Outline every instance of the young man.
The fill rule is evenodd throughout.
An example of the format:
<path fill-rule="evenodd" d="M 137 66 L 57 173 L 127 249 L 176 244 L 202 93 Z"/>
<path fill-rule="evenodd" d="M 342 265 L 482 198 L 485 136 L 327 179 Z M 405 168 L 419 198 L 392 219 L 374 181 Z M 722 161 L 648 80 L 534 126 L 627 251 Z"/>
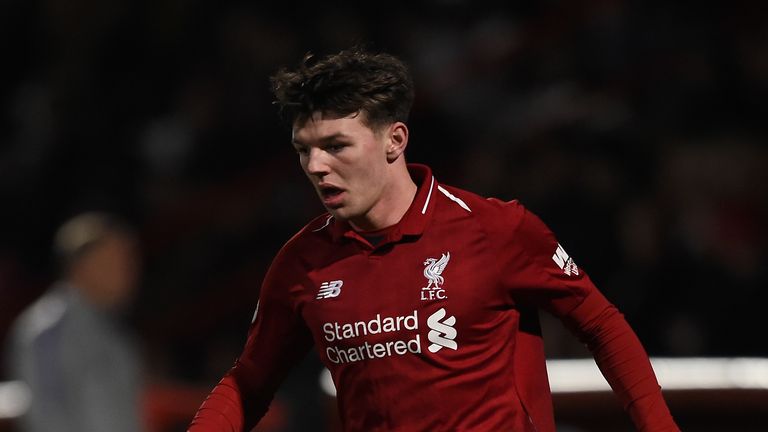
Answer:
<path fill-rule="evenodd" d="M 609 303 L 559 244 L 544 224 L 516 201 L 508 202 L 485 198 L 440 183 L 427 166 L 406 164 L 404 153 L 409 140 L 407 120 L 414 95 L 412 81 L 406 67 L 395 57 L 352 49 L 312 63 L 308 57 L 296 71 L 281 70 L 271 79 L 279 107 L 293 128 L 293 143 L 302 167 L 328 212 L 303 227 L 279 252 L 266 275 L 245 347 L 236 363 L 202 405 L 189 430 L 194 431 L 247 431 L 262 417 L 283 377 L 314 346 L 332 375 L 338 394 L 338 407 L 345 431 L 555 431 L 537 310 L 544 309 L 558 317 L 586 343 L 639 431 L 677 431 L 643 347 L 621 314 Z"/>

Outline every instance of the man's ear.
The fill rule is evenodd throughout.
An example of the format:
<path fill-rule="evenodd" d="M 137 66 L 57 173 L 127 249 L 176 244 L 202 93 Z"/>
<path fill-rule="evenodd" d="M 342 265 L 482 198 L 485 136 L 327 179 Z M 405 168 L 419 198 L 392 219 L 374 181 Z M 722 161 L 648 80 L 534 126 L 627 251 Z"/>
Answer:
<path fill-rule="evenodd" d="M 387 160 L 390 164 L 394 162 L 403 154 L 408 143 L 409 132 L 407 126 L 402 122 L 396 122 L 390 126 L 389 141 L 386 152 Z"/>

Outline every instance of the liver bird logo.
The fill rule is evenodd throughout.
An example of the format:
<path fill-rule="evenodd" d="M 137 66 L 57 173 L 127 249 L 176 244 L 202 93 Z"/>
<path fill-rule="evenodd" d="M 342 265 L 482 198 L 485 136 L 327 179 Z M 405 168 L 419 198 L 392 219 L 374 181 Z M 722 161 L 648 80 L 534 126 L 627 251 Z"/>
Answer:
<path fill-rule="evenodd" d="M 426 266 L 423 273 L 428 281 L 428 285 L 422 289 L 428 290 L 429 288 L 439 289 L 444 282 L 444 278 L 441 276 L 450 259 L 450 252 L 442 254 L 440 259 L 432 258 L 425 259 L 427 260 L 422 264 Z"/>

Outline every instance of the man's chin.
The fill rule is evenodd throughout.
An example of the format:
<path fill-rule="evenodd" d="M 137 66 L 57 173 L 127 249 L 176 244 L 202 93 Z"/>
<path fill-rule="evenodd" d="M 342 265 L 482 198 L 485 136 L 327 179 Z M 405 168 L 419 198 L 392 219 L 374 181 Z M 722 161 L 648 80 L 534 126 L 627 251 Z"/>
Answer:
<path fill-rule="evenodd" d="M 349 207 L 345 206 L 337 207 L 338 208 L 333 208 L 326 206 L 326 210 L 337 220 L 346 221 L 350 222 L 355 220 L 361 216 L 353 212 Z"/>
<path fill-rule="evenodd" d="M 333 207 L 325 206 L 326 209 L 335 219 L 340 220 L 347 220 L 349 217 L 347 210 L 346 212 L 343 206 L 337 207 Z"/>

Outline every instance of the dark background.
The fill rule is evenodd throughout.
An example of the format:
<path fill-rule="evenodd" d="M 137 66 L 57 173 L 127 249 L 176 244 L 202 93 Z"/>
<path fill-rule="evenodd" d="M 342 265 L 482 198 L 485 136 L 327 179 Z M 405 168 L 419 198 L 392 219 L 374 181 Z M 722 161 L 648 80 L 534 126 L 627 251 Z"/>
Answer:
<path fill-rule="evenodd" d="M 56 276 L 50 251 L 51 237 L 60 223 L 80 211 L 96 209 L 113 211 L 129 219 L 141 233 L 145 273 L 131 319 L 141 338 L 151 380 L 210 388 L 238 355 L 257 299 L 261 278 L 280 245 L 322 209 L 302 174 L 289 143 L 289 130 L 279 123 L 269 90 L 268 76 L 281 66 L 294 66 L 307 50 L 322 55 L 359 43 L 400 56 L 412 66 L 418 93 L 410 124 L 409 161 L 431 164 L 439 181 L 487 195 L 520 200 L 553 229 L 568 252 L 625 315 L 653 356 L 767 356 L 764 326 L 768 197 L 765 100 L 768 95 L 768 22 L 763 3 L 734 1 L 706 7 L 697 2 L 608 0 L 493 2 L 446 1 L 380 2 L 365 8 L 321 3 L 157 0 L 4 0 L 0 10 L 0 343 L 16 313 L 42 293 Z M 551 334 L 548 350 L 556 358 L 583 354 L 557 327 L 544 324 Z M 316 367 L 310 358 L 306 374 L 313 377 Z"/>

